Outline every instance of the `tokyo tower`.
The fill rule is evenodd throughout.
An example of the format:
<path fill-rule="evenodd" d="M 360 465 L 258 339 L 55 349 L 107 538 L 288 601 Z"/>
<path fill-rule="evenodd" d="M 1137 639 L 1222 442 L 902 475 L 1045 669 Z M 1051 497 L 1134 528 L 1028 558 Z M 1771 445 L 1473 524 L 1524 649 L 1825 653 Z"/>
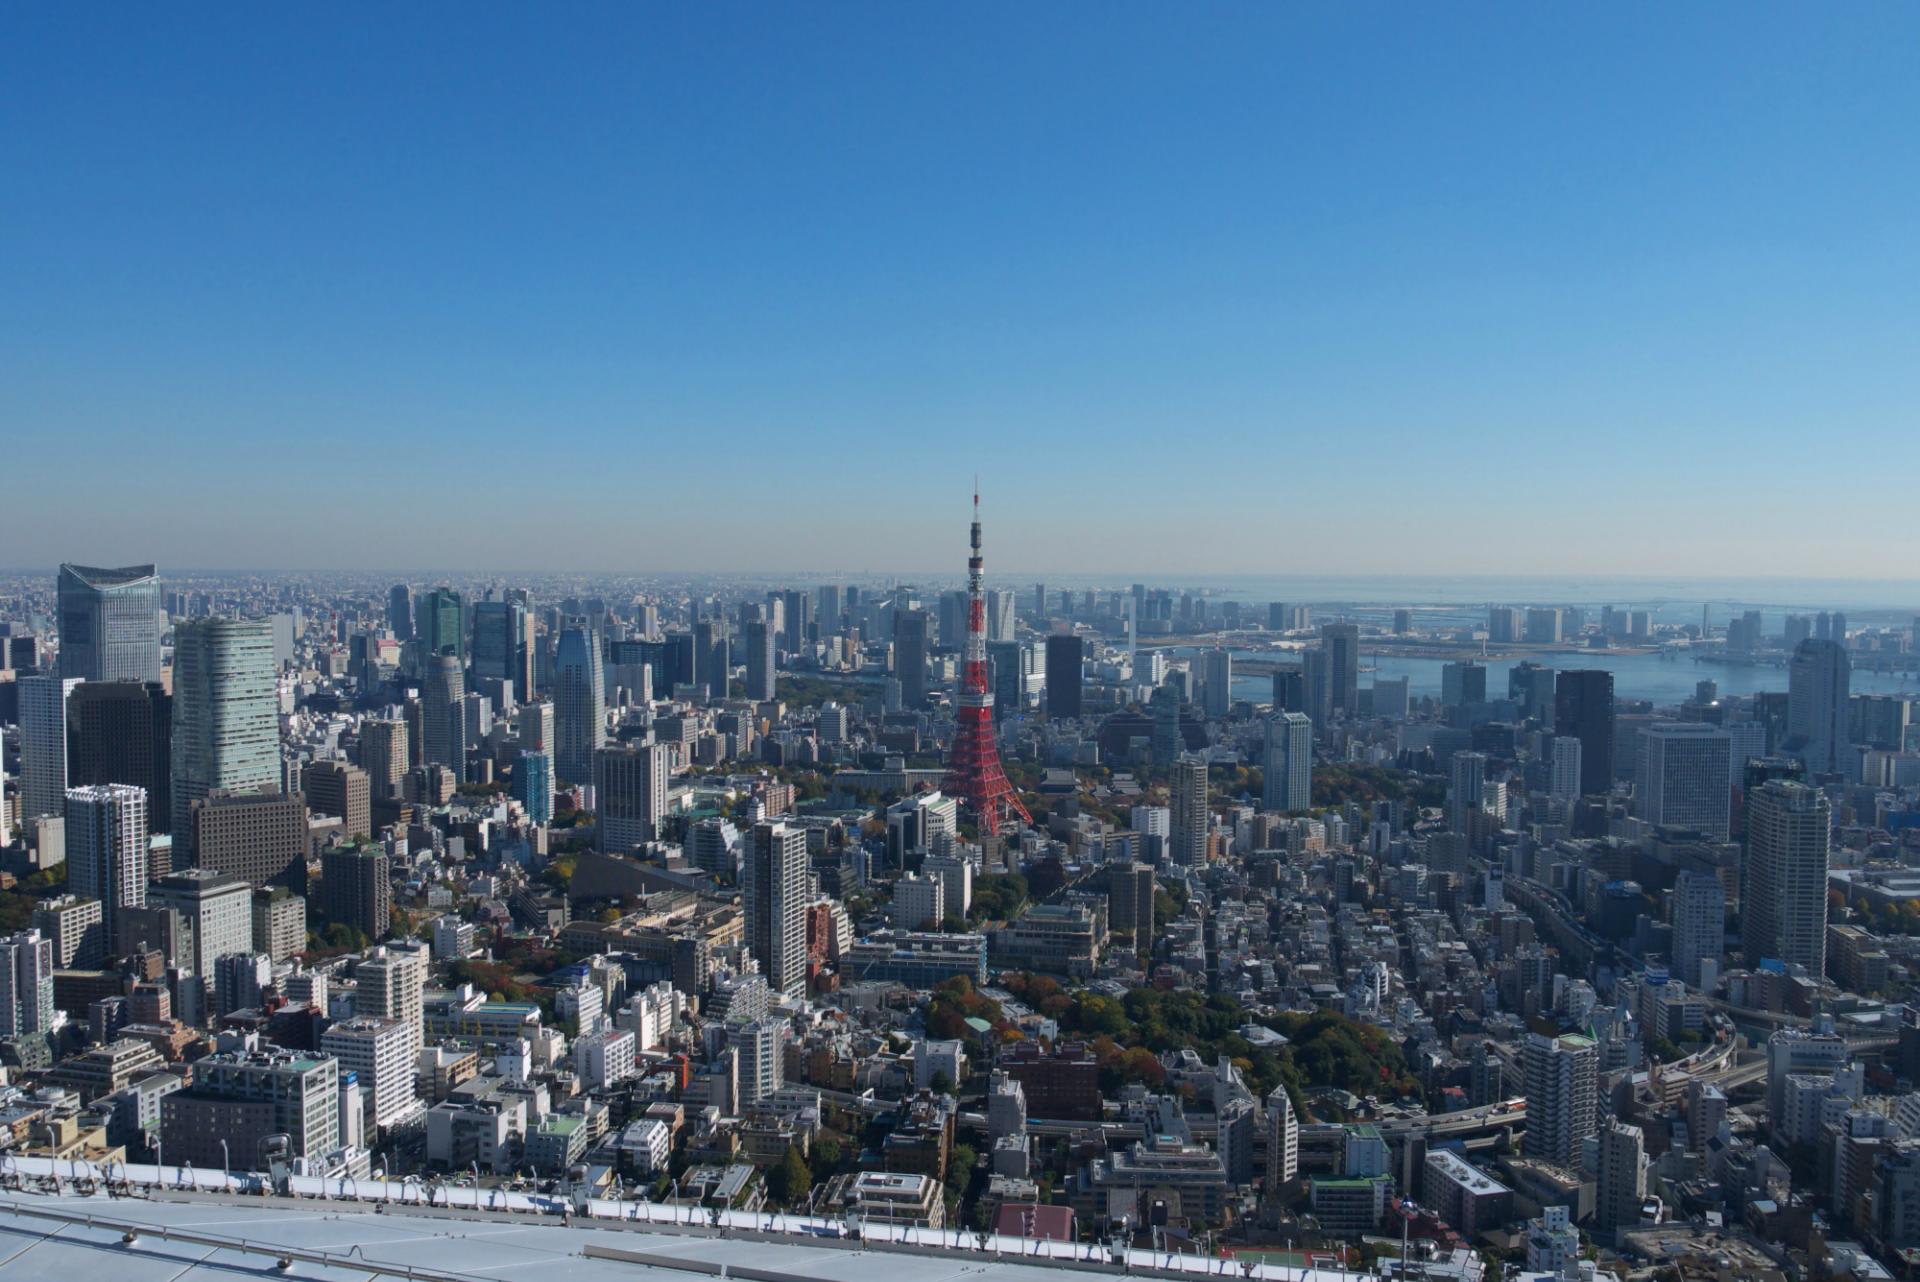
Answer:
<path fill-rule="evenodd" d="M 980 834 L 995 834 L 1011 811 L 1030 825 L 1033 820 L 1016 795 L 1000 763 L 993 728 L 993 697 L 987 671 L 985 608 L 978 490 L 976 485 L 968 567 L 968 620 L 958 701 L 956 734 L 951 745 L 944 790 L 962 803 L 973 815 Z"/>

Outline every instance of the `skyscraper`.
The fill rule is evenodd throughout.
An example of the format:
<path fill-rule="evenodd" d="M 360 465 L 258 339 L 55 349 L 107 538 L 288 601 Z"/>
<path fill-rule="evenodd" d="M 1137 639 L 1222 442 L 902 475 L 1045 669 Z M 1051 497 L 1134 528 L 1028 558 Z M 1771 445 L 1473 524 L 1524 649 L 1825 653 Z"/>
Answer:
<path fill-rule="evenodd" d="M 145 906 L 148 877 L 148 799 L 142 788 L 112 783 L 71 789 L 65 795 L 68 892 L 100 901 L 105 933 L 110 945 L 118 948 L 120 910 Z"/>
<path fill-rule="evenodd" d="M 745 630 L 746 658 L 746 697 L 753 702 L 769 701 L 775 697 L 776 677 L 775 632 L 771 625 L 762 619 L 749 622 Z"/>
<path fill-rule="evenodd" d="M 1329 714 L 1352 717 L 1358 713 L 1358 674 L 1360 663 L 1359 626 L 1348 623 L 1330 623 L 1322 626 L 1322 650 L 1326 665 L 1325 678 Z"/>
<path fill-rule="evenodd" d="M 1724 952 L 1726 898 L 1725 889 L 1718 874 L 1708 870 L 1687 868 L 1678 872 L 1671 898 L 1672 974 L 1689 986 L 1697 989 L 1709 987 L 1711 976 L 1718 976 Z"/>
<path fill-rule="evenodd" d="M 638 847 L 657 838 L 659 825 L 665 813 L 669 770 L 668 748 L 662 743 L 600 748 L 594 755 L 593 779 L 595 790 L 596 817 L 595 848 L 603 853 L 630 854 Z"/>
<path fill-rule="evenodd" d="M 808 862 L 805 830 L 778 822 L 755 823 L 743 873 L 743 903 L 748 949 L 758 962 L 770 988 L 778 995 L 797 1000 L 805 995 L 807 963 L 805 912 L 808 896 Z"/>
<path fill-rule="evenodd" d="M 395 584 L 388 593 L 387 618 L 388 627 L 398 641 L 404 643 L 413 639 L 415 635 L 413 600 L 410 587 L 404 584 Z"/>
<path fill-rule="evenodd" d="M 1557 735 L 1576 737 L 1580 742 L 1580 791 L 1582 796 L 1601 795 L 1610 791 L 1613 777 L 1614 694 L 1612 672 L 1604 670 L 1586 669 L 1558 672 L 1556 680 L 1555 709 L 1555 731 Z"/>
<path fill-rule="evenodd" d="M 388 857 L 380 846 L 343 847 L 324 850 L 322 857 L 322 901 L 327 919 L 356 928 L 369 939 L 384 938 L 390 927 L 391 892 Z"/>
<path fill-rule="evenodd" d="M 1170 854 L 1174 863 L 1185 866 L 1198 866 L 1206 862 L 1209 819 L 1208 800 L 1208 770 L 1206 760 L 1184 755 L 1172 765 L 1170 780 L 1171 826 Z"/>
<path fill-rule="evenodd" d="M 461 594 L 448 587 L 441 586 L 433 589 L 420 599 L 416 613 L 416 633 L 421 641 L 424 655 L 430 657 L 451 652 L 463 667 L 468 654 L 464 624 L 464 603 Z"/>
<path fill-rule="evenodd" d="M 57 587 L 60 647 L 57 673 L 64 678 L 94 681 L 159 682 L 162 678 L 160 585 L 152 564 L 109 569 L 63 563 L 59 570 Z"/>
<path fill-rule="evenodd" d="M 341 831 L 350 838 L 368 838 L 372 836 L 370 778 L 365 770 L 341 761 L 328 760 L 309 763 L 302 772 L 302 791 L 311 810 L 318 814 L 336 816 L 342 820 Z"/>
<path fill-rule="evenodd" d="M 1750 966 L 1766 958 L 1805 967 L 1811 976 L 1825 974 L 1830 827 L 1830 807 L 1824 794 L 1803 784 L 1775 778 L 1761 783 L 1748 793 L 1745 812 L 1748 835 L 1747 867 L 1741 890 L 1744 948 Z"/>
<path fill-rule="evenodd" d="M 731 658 L 729 640 L 724 619 L 702 619 L 694 624 L 693 644 L 696 666 L 694 681 L 703 688 L 710 702 L 727 698 L 731 667 Z"/>
<path fill-rule="evenodd" d="M 1599 1169 L 1596 1191 L 1596 1226 L 1603 1231 L 1635 1228 L 1640 1224 L 1641 1209 L 1646 1193 L 1646 1171 L 1644 1135 L 1640 1127 L 1626 1123 L 1616 1118 L 1609 1118 L 1600 1135 Z"/>
<path fill-rule="evenodd" d="M 56 962 L 52 940 L 36 929 L 29 929 L 0 940 L 0 1039 L 10 1040 L 45 1033 L 51 1029 L 56 1014 L 53 978 Z"/>
<path fill-rule="evenodd" d="M 402 781 L 409 767 L 410 755 L 407 724 L 403 720 L 369 719 L 360 724 L 358 751 L 359 764 L 368 776 L 370 799 L 393 799 L 400 795 Z"/>
<path fill-rule="evenodd" d="M 67 726 L 68 705 L 71 694 L 83 683 L 78 679 L 38 675 L 19 679 L 18 689 L 21 747 L 20 802 L 22 823 L 29 823 L 38 816 L 63 814 L 69 777 L 68 768 L 69 738 Z"/>
<path fill-rule="evenodd" d="M 1796 647 L 1789 664 L 1788 733 L 1785 750 L 1803 761 L 1812 774 L 1839 773 L 1851 774 L 1849 722 L 1850 660 L 1845 649 L 1834 640 L 1810 639 Z"/>
<path fill-rule="evenodd" d="M 175 630 L 171 816 L 176 867 L 190 863 L 193 839 L 189 816 L 192 803 L 217 789 L 278 788 L 281 781 L 277 687 L 270 628 L 266 622 L 208 618 L 180 624 Z"/>
<path fill-rule="evenodd" d="M 1527 1125 L 1523 1153 L 1578 1172 L 1582 1142 L 1595 1132 L 1598 1118 L 1598 1054 L 1595 1042 L 1589 1037 L 1535 1032 L 1528 1034 L 1523 1050 Z"/>
<path fill-rule="evenodd" d="M 72 690 L 66 701 L 69 786 L 121 783 L 142 787 L 149 797 L 149 822 L 154 833 L 170 832 L 172 700 L 159 682 L 86 681 Z"/>
<path fill-rule="evenodd" d="M 1648 823 L 1694 830 L 1717 842 L 1728 840 L 1733 780 L 1730 736 L 1710 725 L 1696 721 L 1652 724 L 1641 730 L 1635 797 L 1635 815 Z"/>
<path fill-rule="evenodd" d="M 186 822 L 193 834 L 196 867 L 234 876 L 254 886 L 280 885 L 302 893 L 306 889 L 309 815 L 305 797 L 298 793 L 288 794 L 271 787 L 242 790 L 216 790 L 194 802 Z"/>
<path fill-rule="evenodd" d="M 566 628 L 560 635 L 556 658 L 554 693 L 554 762 L 557 779 L 570 784 L 591 784 L 593 776 L 593 756 L 606 742 L 603 672 L 595 636 L 578 626 Z"/>
<path fill-rule="evenodd" d="M 1084 642 L 1077 634 L 1055 633 L 1045 639 L 1045 679 L 1044 694 L 1047 714 L 1050 719 L 1073 718 L 1081 716 L 1083 700 L 1083 668 Z"/>
<path fill-rule="evenodd" d="M 547 825 L 552 819 L 554 790 L 551 754 L 538 751 L 522 751 L 515 760 L 512 779 L 511 796 L 524 806 L 529 821 L 538 825 Z"/>
<path fill-rule="evenodd" d="M 1485 792 L 1487 757 L 1478 752 L 1460 751 L 1453 754 L 1450 764 L 1450 786 L 1447 801 L 1448 829 L 1454 833 L 1471 834 L 1471 818 L 1482 810 Z"/>
<path fill-rule="evenodd" d="M 1551 741 L 1551 771 L 1550 794 L 1555 799 L 1564 802 L 1574 801 L 1582 795 L 1582 742 L 1577 736 L 1558 734 Z"/>
<path fill-rule="evenodd" d="M 535 636 L 533 615 L 516 601 L 480 601 L 473 608 L 472 668 L 476 681 L 496 679 L 512 681 L 515 697 L 523 701 L 532 698 L 534 682 Z"/>
<path fill-rule="evenodd" d="M 1232 706 L 1232 654 L 1223 647 L 1217 647 L 1201 655 L 1203 704 L 1206 715 L 1211 718 L 1225 718 Z"/>
<path fill-rule="evenodd" d="M 1269 718 L 1266 727 L 1263 785 L 1263 809 L 1277 812 L 1294 812 L 1306 810 L 1311 806 L 1313 731 L 1311 720 L 1299 712 L 1280 712 Z"/>
<path fill-rule="evenodd" d="M 894 613 L 893 634 L 894 677 L 900 682 L 902 706 L 913 711 L 924 707 L 927 695 L 928 617 L 922 610 L 901 610 Z"/>
<path fill-rule="evenodd" d="M 426 763 L 443 765 L 452 770 L 456 782 L 466 782 L 467 741 L 464 673 L 459 660 L 451 654 L 439 653 L 428 659 L 422 694 L 422 722 L 425 740 Z"/>
<path fill-rule="evenodd" d="M 1483 664 L 1469 660 L 1445 663 L 1442 669 L 1442 704 L 1449 707 L 1461 707 L 1487 702 L 1487 671 Z"/>

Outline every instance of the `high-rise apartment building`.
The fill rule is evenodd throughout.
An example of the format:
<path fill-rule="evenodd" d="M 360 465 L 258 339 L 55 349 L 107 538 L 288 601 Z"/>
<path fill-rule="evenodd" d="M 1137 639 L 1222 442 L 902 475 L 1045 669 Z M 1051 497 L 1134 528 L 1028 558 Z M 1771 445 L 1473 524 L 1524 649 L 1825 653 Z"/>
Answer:
<path fill-rule="evenodd" d="M 604 676 L 596 637 L 584 628 L 570 627 L 562 631 L 557 646 L 553 704 L 554 762 L 556 778 L 571 785 L 592 783 L 594 754 L 606 744 Z"/>
<path fill-rule="evenodd" d="M 57 673 L 62 678 L 92 681 L 160 682 L 162 678 L 161 613 L 160 587 L 155 567 L 150 564 L 111 569 L 65 564 L 59 570 L 57 586 L 60 647 Z"/>
<path fill-rule="evenodd" d="M 209 618 L 181 623 L 175 630 L 171 817 L 176 867 L 192 862 L 193 836 L 190 820 L 192 803 L 222 789 L 279 788 L 281 781 L 277 685 L 270 630 L 267 622 Z"/>
<path fill-rule="evenodd" d="M 656 839 L 665 814 L 669 777 L 669 749 L 661 743 L 602 748 L 594 754 L 593 776 L 596 810 L 595 847 L 603 853 L 630 854 L 638 847 Z"/>
<path fill-rule="evenodd" d="M 420 1111 L 421 1102 L 415 1090 L 415 1057 L 418 1052 L 418 1030 L 410 1028 L 404 1020 L 379 1016 L 359 1015 L 329 1026 L 322 1037 L 320 1050 L 338 1060 L 342 1072 L 352 1072 L 369 1097 L 368 1120 L 374 1128 L 386 1129 Z"/>
<path fill-rule="evenodd" d="M 1580 792 L 1582 796 L 1603 795 L 1611 790 L 1613 776 L 1614 698 L 1612 673 L 1606 670 L 1584 669 L 1558 672 L 1556 679 L 1555 704 L 1555 734 L 1577 738 L 1580 743 Z"/>
<path fill-rule="evenodd" d="M 805 995 L 807 964 L 805 912 L 809 897 L 809 868 L 805 830 L 779 822 L 762 822 L 754 825 L 743 870 L 743 901 L 748 949 L 758 962 L 771 990 L 782 996 L 795 1000 Z"/>
<path fill-rule="evenodd" d="M 1262 802 L 1264 809 L 1277 812 L 1303 811 L 1311 807 L 1313 730 L 1311 719 L 1299 712 L 1280 712 L 1268 719 L 1266 727 Z"/>
<path fill-rule="evenodd" d="M 1804 966 L 1813 977 L 1825 974 L 1831 812 L 1825 794 L 1804 784 L 1774 778 L 1758 784 L 1747 795 L 1745 813 L 1748 836 L 1747 867 L 1741 890 L 1743 939 L 1749 965 L 1768 959 Z"/>
<path fill-rule="evenodd" d="M 1716 727 L 1700 722 L 1653 723 L 1640 731 L 1635 796 L 1635 815 L 1648 823 L 1696 831 L 1714 841 L 1726 841 L 1729 835 L 1733 773 L 1730 736 Z"/>
<path fill-rule="evenodd" d="M 1583 778 L 1582 771 L 1582 744 L 1578 736 L 1557 734 L 1551 739 L 1551 762 L 1550 795 L 1560 802 L 1572 802 L 1582 795 Z"/>
<path fill-rule="evenodd" d="M 1526 1155 L 1578 1172 L 1583 1141 L 1595 1132 L 1598 1119 L 1598 1052 L 1594 1040 L 1584 1036 L 1529 1033 L 1522 1052 L 1528 1123 L 1523 1148 Z"/>
<path fill-rule="evenodd" d="M 360 766 L 368 777 L 369 799 L 392 800 L 401 795 L 403 781 L 411 763 L 407 723 L 403 720 L 369 718 L 360 724 L 357 754 Z"/>
<path fill-rule="evenodd" d="M 763 619 L 749 622 L 745 630 L 746 660 L 746 698 L 755 702 L 771 701 L 775 696 L 776 676 L 775 630 L 772 625 Z"/>
<path fill-rule="evenodd" d="M 1600 1133 L 1599 1169 L 1596 1190 L 1595 1225 L 1602 1231 L 1634 1228 L 1639 1226 L 1642 1206 L 1646 1196 L 1646 1167 L 1644 1135 L 1640 1127 L 1610 1117 Z"/>
<path fill-rule="evenodd" d="M 1206 760 L 1184 755 L 1172 765 L 1170 773 L 1171 830 L 1169 848 L 1173 862 L 1183 866 L 1198 866 L 1206 863 L 1209 825 L 1208 792 L 1208 770 Z"/>
<path fill-rule="evenodd" d="M 409 1029 L 409 1062 L 418 1052 L 424 1039 L 424 990 L 429 971 L 429 954 L 424 948 L 377 947 L 355 969 L 354 1016 L 397 1020 Z"/>
<path fill-rule="evenodd" d="M 55 965 L 54 943 L 37 929 L 29 929 L 0 940 L 0 1041 L 47 1033 L 52 1028 L 56 1017 L 53 976 Z"/>
<path fill-rule="evenodd" d="M 147 798 L 144 790 L 131 785 L 97 785 L 69 790 L 65 797 L 65 816 L 68 892 L 98 901 L 109 947 L 119 947 L 119 914 L 124 909 L 145 906 L 148 877 L 148 841 Z"/>

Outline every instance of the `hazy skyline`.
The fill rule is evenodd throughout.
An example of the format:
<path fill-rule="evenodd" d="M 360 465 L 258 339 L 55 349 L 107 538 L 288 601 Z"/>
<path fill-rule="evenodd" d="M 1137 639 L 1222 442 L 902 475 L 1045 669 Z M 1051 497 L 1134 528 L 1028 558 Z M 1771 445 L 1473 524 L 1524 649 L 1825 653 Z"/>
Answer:
<path fill-rule="evenodd" d="M 156 561 L 164 566 L 923 572 L 960 563 L 973 474 L 983 486 L 990 581 L 1055 566 L 1201 582 L 1232 575 L 1488 575 L 1908 579 L 1920 557 L 1920 532 L 1880 470 L 1903 463 L 1916 433 L 1920 170 L 1912 161 L 1920 9 L 1478 7 L 846 6 L 568 11 L 444 7 L 248 12 L 17 8 L 0 18 L 2 348 L 8 564 Z"/>

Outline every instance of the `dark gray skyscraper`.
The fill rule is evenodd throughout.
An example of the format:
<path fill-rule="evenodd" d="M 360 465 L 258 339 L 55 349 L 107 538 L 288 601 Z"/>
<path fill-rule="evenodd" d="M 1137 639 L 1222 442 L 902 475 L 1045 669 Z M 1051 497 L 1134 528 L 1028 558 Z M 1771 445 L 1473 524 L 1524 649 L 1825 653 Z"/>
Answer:
<path fill-rule="evenodd" d="M 923 707 L 927 696 L 928 614 L 919 610 L 901 610 L 894 614 L 894 661 L 895 677 L 900 682 L 902 706 L 912 711 Z"/>
<path fill-rule="evenodd" d="M 1611 788 L 1613 777 L 1614 702 L 1612 673 L 1604 670 L 1573 670 L 1559 672 L 1556 677 L 1555 712 L 1555 731 L 1557 735 L 1577 738 L 1580 742 L 1580 790 L 1582 796 L 1606 794 Z"/>
<path fill-rule="evenodd" d="M 161 658 L 160 589 L 155 566 L 150 564 L 109 569 L 63 563 L 58 573 L 59 677 L 92 681 L 161 681 Z"/>
<path fill-rule="evenodd" d="M 1045 681 L 1044 694 L 1048 718 L 1073 718 L 1081 715 L 1083 700 L 1083 661 L 1084 643 L 1078 635 L 1060 633 L 1047 636 L 1045 644 Z"/>
<path fill-rule="evenodd" d="M 170 833 L 172 701 L 159 682 L 87 682 L 74 687 L 67 699 L 68 786 L 122 784 L 140 787 L 148 794 L 148 820 L 154 833 Z"/>
<path fill-rule="evenodd" d="M 604 677 L 596 635 L 578 626 L 564 629 L 559 638 L 555 662 L 554 703 L 554 772 L 561 781 L 572 784 L 590 784 L 593 780 L 593 754 L 606 743 Z"/>
<path fill-rule="evenodd" d="M 1359 628 L 1354 624 L 1325 624 L 1321 630 L 1323 651 L 1325 656 L 1328 710 L 1334 714 L 1352 716 L 1358 713 L 1358 674 L 1360 663 Z"/>
<path fill-rule="evenodd" d="M 1801 759 L 1812 774 L 1848 772 L 1849 741 L 1850 658 L 1837 641 L 1816 639 L 1803 640 L 1794 651 L 1789 667 L 1788 734 L 1785 746 L 1788 753 Z"/>
<path fill-rule="evenodd" d="M 390 590 L 388 598 L 387 617 L 388 626 L 396 638 L 403 643 L 413 639 L 415 634 L 413 601 L 411 590 L 406 584 L 396 584 Z"/>
<path fill-rule="evenodd" d="M 703 619 L 694 624 L 693 644 L 696 666 L 695 683 L 704 687 L 710 700 L 720 700 L 727 697 L 731 662 L 729 642 L 724 619 Z"/>

